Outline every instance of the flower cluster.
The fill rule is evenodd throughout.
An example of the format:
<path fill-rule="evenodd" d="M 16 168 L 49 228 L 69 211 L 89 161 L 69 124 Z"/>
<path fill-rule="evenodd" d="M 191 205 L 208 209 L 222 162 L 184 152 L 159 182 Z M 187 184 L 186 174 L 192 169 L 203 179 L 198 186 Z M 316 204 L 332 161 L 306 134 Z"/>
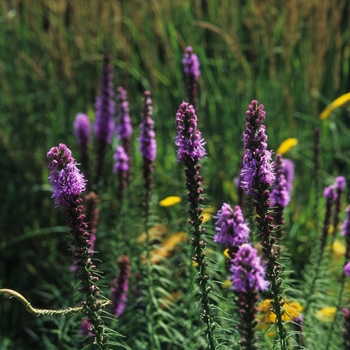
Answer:
<path fill-rule="evenodd" d="M 182 60 L 182 61 L 184 65 L 184 71 L 187 76 L 191 76 L 196 81 L 197 81 L 200 75 L 200 70 L 199 68 L 200 64 L 197 55 L 193 53 L 193 50 L 191 46 L 188 46 L 185 50 L 185 54 L 183 59 Z"/>
<path fill-rule="evenodd" d="M 118 174 L 122 173 L 126 173 L 129 169 L 129 165 L 128 163 L 129 159 L 129 156 L 127 155 L 123 146 L 118 145 L 116 149 L 116 153 L 114 155 L 115 163 L 113 171 Z"/>
<path fill-rule="evenodd" d="M 230 271 L 232 274 L 231 279 L 232 285 L 232 289 L 237 292 L 247 292 L 252 290 L 259 291 L 266 290 L 270 284 L 265 280 L 265 272 L 258 255 L 256 249 L 249 244 L 243 244 L 238 250 L 231 262 L 231 266 Z"/>
<path fill-rule="evenodd" d="M 103 144 L 110 144 L 111 142 L 115 126 L 114 125 L 114 119 L 115 107 L 113 87 L 113 79 L 112 68 L 109 63 L 110 63 L 110 58 L 108 55 L 104 55 L 103 68 L 100 86 L 100 96 L 96 100 L 96 118 L 95 122 L 94 127 L 95 132 L 98 143 Z"/>
<path fill-rule="evenodd" d="M 69 207 L 80 195 L 86 189 L 86 181 L 84 176 L 76 166 L 77 164 L 72 156 L 70 151 L 67 146 L 63 144 L 59 144 L 59 146 L 51 148 L 47 155 L 48 158 L 52 158 L 52 160 L 49 164 L 50 174 L 49 180 L 52 186 L 51 190 L 53 191 L 52 197 L 56 206 Z"/>
<path fill-rule="evenodd" d="M 243 166 L 241 172 L 241 186 L 246 192 L 246 193 L 255 197 L 257 189 L 261 186 L 271 186 L 275 180 L 274 168 L 271 158 L 272 152 L 267 150 L 267 141 L 266 128 L 264 124 L 266 116 L 263 105 L 258 105 L 258 101 L 253 100 L 248 107 L 248 111 L 246 113 L 246 129 L 244 133 L 244 148 L 246 152 L 243 159 Z"/>
<path fill-rule="evenodd" d="M 132 129 L 131 120 L 129 114 L 129 104 L 127 100 L 127 91 L 121 87 L 118 87 L 117 92 L 118 90 L 117 100 L 119 103 L 119 111 L 116 130 L 119 140 L 123 141 L 128 139 L 132 133 Z"/>
<path fill-rule="evenodd" d="M 248 225 L 244 220 L 243 214 L 241 209 L 239 206 L 235 206 L 233 210 L 229 204 L 224 203 L 221 208 L 218 212 L 216 218 L 217 220 L 215 226 L 216 233 L 214 237 L 214 242 L 220 243 L 225 245 L 229 247 L 239 246 L 247 242 L 250 231 Z"/>
<path fill-rule="evenodd" d="M 75 135 L 78 141 L 81 150 L 85 152 L 87 150 L 87 146 L 90 140 L 90 123 L 89 119 L 87 115 L 82 113 L 78 113 L 75 118 L 74 125 Z"/>
<path fill-rule="evenodd" d="M 120 316 L 124 310 L 126 305 L 127 297 L 127 292 L 129 288 L 130 266 L 130 260 L 128 256 L 121 256 L 118 261 L 119 272 L 119 276 L 114 280 L 111 286 L 111 297 L 112 303 L 111 307 L 112 311 L 116 316 Z"/>
<path fill-rule="evenodd" d="M 276 155 L 275 169 L 276 167 L 276 179 L 274 183 L 272 192 L 271 193 L 271 205 L 274 206 L 278 205 L 283 208 L 287 206 L 290 201 L 290 189 L 292 188 L 292 184 L 287 182 L 285 175 L 286 171 L 285 168 L 285 164 L 280 154 Z"/>
<path fill-rule="evenodd" d="M 145 91 L 144 96 L 143 110 L 142 117 L 142 122 L 140 126 L 141 130 L 139 141 L 139 149 L 142 155 L 142 158 L 148 162 L 153 162 L 156 158 L 157 145 L 156 144 L 154 128 L 154 122 L 151 117 L 153 112 L 151 95 L 150 91 Z"/>
<path fill-rule="evenodd" d="M 193 106 L 188 104 L 184 102 L 180 106 L 176 114 L 176 120 L 177 134 L 175 144 L 178 148 L 177 155 L 177 161 L 185 164 L 185 165 L 189 162 L 197 162 L 207 154 L 204 147 L 205 142 L 202 137 L 201 133 L 197 128 L 197 117 Z"/>

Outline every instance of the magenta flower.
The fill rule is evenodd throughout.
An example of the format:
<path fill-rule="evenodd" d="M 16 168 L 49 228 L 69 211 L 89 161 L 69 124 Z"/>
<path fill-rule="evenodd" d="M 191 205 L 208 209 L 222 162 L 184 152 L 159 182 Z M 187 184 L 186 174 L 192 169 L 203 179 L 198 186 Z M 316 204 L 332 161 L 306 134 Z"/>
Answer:
<path fill-rule="evenodd" d="M 87 150 L 87 146 L 90 140 L 90 123 L 89 119 L 87 115 L 82 113 L 78 113 L 75 118 L 74 125 L 75 135 L 78 141 L 80 147 L 82 151 L 86 151 Z"/>
<path fill-rule="evenodd" d="M 117 146 L 116 151 L 115 155 L 114 153 L 114 158 L 116 162 L 113 169 L 115 173 L 126 173 L 129 169 L 129 164 L 128 166 L 129 158 L 125 151 L 123 146 Z"/>
<path fill-rule="evenodd" d="M 232 289 L 237 292 L 262 291 L 268 289 L 269 283 L 265 279 L 265 271 L 261 264 L 260 258 L 257 254 L 257 250 L 249 244 L 243 244 L 238 250 L 234 257 L 231 261 L 231 266 L 230 271 L 232 274 L 231 278 L 232 285 Z"/>
<path fill-rule="evenodd" d="M 139 141 L 139 149 L 142 155 L 142 158 L 148 162 L 153 162 L 156 158 L 157 145 L 156 144 L 154 128 L 154 122 L 152 118 L 151 118 L 153 110 L 152 105 L 151 93 L 149 91 L 145 91 L 144 96 L 144 104 L 142 116 L 142 122 L 140 126 L 141 130 Z"/>
<path fill-rule="evenodd" d="M 349 205 L 346 209 L 346 218 L 342 226 L 341 227 L 341 232 L 342 236 L 349 237 L 350 237 L 350 207 Z"/>
<path fill-rule="evenodd" d="M 187 76 L 191 76 L 196 81 L 197 81 L 200 75 L 200 70 L 199 68 L 200 64 L 197 55 L 193 53 L 193 50 L 191 46 L 188 46 L 185 50 L 185 54 L 183 59 L 182 60 L 182 61 L 184 65 L 184 71 Z"/>
<path fill-rule="evenodd" d="M 130 259 L 126 256 L 122 256 L 118 261 L 119 272 L 119 276 L 114 280 L 111 286 L 111 297 L 112 303 L 111 308 L 113 313 L 117 316 L 121 315 L 126 305 L 127 299 L 127 292 L 129 287 L 130 267 Z"/>
<path fill-rule="evenodd" d="M 60 143 L 58 147 L 54 147 L 47 153 L 47 157 L 52 159 L 52 160 L 48 167 L 51 171 L 49 179 L 52 186 L 51 190 L 53 191 L 52 197 L 56 206 L 70 207 L 72 204 L 86 188 L 86 181 L 84 176 L 76 166 L 75 159 L 71 156 L 71 152 L 66 145 Z"/>
<path fill-rule="evenodd" d="M 284 173 L 285 175 L 284 164 L 281 155 L 277 155 L 275 164 L 276 172 L 276 177 L 271 194 L 271 205 L 274 206 L 278 205 L 282 208 L 286 207 L 290 201 L 290 192 L 288 189 L 289 186 L 286 179 Z"/>
<path fill-rule="evenodd" d="M 350 276 L 350 260 L 344 267 L 343 269 L 345 274 L 345 275 Z"/>
<path fill-rule="evenodd" d="M 282 162 L 283 174 L 285 178 L 286 182 L 286 186 L 290 196 L 292 190 L 294 178 L 294 163 L 289 159 L 282 159 Z"/>
<path fill-rule="evenodd" d="M 234 211 L 229 204 L 224 203 L 221 208 L 218 212 L 216 217 L 217 219 L 215 226 L 216 233 L 214 237 L 214 242 L 220 243 L 229 247 L 239 246 L 247 242 L 250 231 L 248 225 L 244 220 L 243 214 L 241 208 L 238 206 L 234 206 Z"/>
<path fill-rule="evenodd" d="M 119 103 L 119 113 L 117 123 L 116 132 L 120 141 L 129 139 L 131 134 L 132 134 L 132 130 L 131 119 L 129 115 L 129 104 L 127 100 L 127 91 L 121 87 L 118 87 L 117 91 L 118 91 L 117 99 Z"/>
<path fill-rule="evenodd" d="M 246 192 L 254 197 L 256 195 L 256 191 L 261 185 L 266 186 L 270 186 L 275 182 L 275 177 L 273 163 L 271 158 L 272 152 L 267 150 L 267 141 L 266 128 L 264 124 L 266 116 L 263 105 L 258 105 L 258 101 L 253 100 L 248 107 L 248 111 L 246 113 L 246 129 L 244 133 L 244 148 L 246 152 L 243 159 L 243 166 L 241 172 L 241 186 Z"/>
<path fill-rule="evenodd" d="M 104 57 L 102 75 L 100 85 L 100 96 L 96 100 L 96 118 L 94 126 L 96 136 L 98 143 L 103 145 L 110 144 L 111 142 L 115 126 L 114 125 L 115 101 L 114 103 L 113 80 L 112 68 L 110 65 L 110 58 L 107 54 Z"/>
<path fill-rule="evenodd" d="M 206 151 L 204 147 L 205 142 L 202 137 L 201 133 L 197 128 L 197 117 L 194 110 L 193 106 L 187 103 L 183 102 L 180 106 L 176 116 L 177 138 L 176 136 L 175 144 L 178 148 L 177 155 L 177 161 L 186 164 L 187 162 L 191 162 L 195 163 L 199 161 L 202 157 L 206 156 Z"/>

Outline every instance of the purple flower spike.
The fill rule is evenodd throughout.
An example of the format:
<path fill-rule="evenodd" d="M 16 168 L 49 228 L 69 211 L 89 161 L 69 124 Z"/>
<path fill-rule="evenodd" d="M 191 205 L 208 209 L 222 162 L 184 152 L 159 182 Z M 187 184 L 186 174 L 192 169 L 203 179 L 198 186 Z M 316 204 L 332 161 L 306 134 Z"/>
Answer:
<path fill-rule="evenodd" d="M 232 289 L 237 292 L 243 292 L 247 293 L 252 291 L 256 291 L 256 292 L 268 289 L 269 283 L 265 279 L 265 273 L 264 269 L 261 264 L 260 259 L 255 248 L 254 248 L 249 244 L 243 244 L 238 250 L 235 256 L 231 261 L 232 264 L 230 270 L 232 274 L 231 279 L 232 285 Z"/>
<path fill-rule="evenodd" d="M 274 183 L 275 179 L 274 169 L 271 157 L 272 153 L 267 150 L 267 141 L 266 128 L 263 124 L 266 117 L 263 105 L 258 105 L 258 101 L 253 100 L 248 107 L 248 111 L 246 113 L 246 129 L 244 133 L 244 147 L 246 151 L 243 160 L 243 166 L 241 172 L 241 188 L 246 191 L 246 193 L 255 197 L 256 191 L 261 185 L 270 187 Z"/>
<path fill-rule="evenodd" d="M 239 206 L 235 206 L 233 210 L 229 204 L 224 203 L 221 208 L 218 212 L 216 217 L 217 219 L 215 226 L 216 233 L 214 237 L 214 242 L 220 243 L 225 245 L 229 247 L 239 246 L 247 242 L 250 231 L 248 225 L 244 221 L 243 213 Z"/>
<path fill-rule="evenodd" d="M 343 270 L 344 270 L 345 275 L 350 276 L 350 261 L 345 265 Z"/>
<path fill-rule="evenodd" d="M 87 115 L 82 113 L 78 113 L 75 118 L 74 125 L 75 135 L 78 141 L 80 147 L 83 152 L 86 152 L 88 143 L 89 143 L 90 139 L 90 123 L 89 119 Z"/>
<path fill-rule="evenodd" d="M 129 166 L 128 164 L 129 158 L 125 151 L 123 146 L 117 146 L 116 151 L 115 155 L 114 153 L 114 158 L 116 162 L 114 166 L 114 172 L 118 174 L 119 173 L 125 173 L 129 170 Z"/>
<path fill-rule="evenodd" d="M 205 142 L 199 130 L 197 130 L 197 117 L 194 110 L 193 106 L 187 103 L 183 102 L 180 106 L 176 116 L 177 135 L 175 145 L 179 147 L 177 153 L 177 161 L 182 163 L 191 162 L 195 163 L 199 161 L 202 157 L 206 156 L 206 151 L 204 147 Z"/>
<path fill-rule="evenodd" d="M 110 58 L 107 54 L 104 57 L 102 75 L 100 85 L 100 95 L 96 101 L 96 119 L 94 127 L 96 136 L 98 143 L 103 145 L 110 144 L 112 139 L 113 133 L 115 128 L 114 123 L 115 104 L 114 100 L 112 67 L 110 65 Z"/>
<path fill-rule="evenodd" d="M 144 104 L 142 116 L 142 122 L 140 126 L 141 130 L 139 141 L 139 149 L 142 155 L 142 158 L 148 162 L 153 162 L 156 158 L 156 153 L 157 147 L 155 137 L 154 126 L 154 122 L 151 117 L 153 112 L 151 95 L 150 91 L 145 91 L 144 96 Z"/>
<path fill-rule="evenodd" d="M 185 53 L 184 57 L 182 61 L 184 65 L 184 71 L 187 76 L 192 76 L 195 81 L 197 81 L 200 75 L 200 70 L 199 68 L 200 64 L 197 55 L 193 53 L 193 50 L 191 46 L 190 46 L 185 49 Z"/>
<path fill-rule="evenodd" d="M 346 209 L 346 218 L 342 226 L 341 227 L 341 232 L 342 236 L 349 237 L 350 237 L 350 207 L 349 205 Z"/>
<path fill-rule="evenodd" d="M 130 259 L 126 256 L 122 256 L 118 261 L 119 272 L 119 276 L 114 280 L 111 286 L 111 297 L 112 303 L 111 308 L 113 313 L 117 316 L 121 315 L 126 305 L 127 299 L 127 292 L 129 287 L 130 267 Z"/>
<path fill-rule="evenodd" d="M 121 87 L 118 87 L 117 91 L 118 91 L 117 99 L 119 103 L 119 113 L 116 130 L 119 140 L 123 141 L 129 139 L 131 134 L 132 134 L 132 129 L 131 120 L 129 114 L 129 104 L 127 100 L 127 91 Z"/>
<path fill-rule="evenodd" d="M 287 182 L 284 173 L 285 173 L 284 169 L 283 162 L 281 155 L 277 155 L 275 164 L 276 166 L 276 179 L 274 183 L 272 192 L 271 193 L 271 205 L 274 206 L 278 205 L 282 208 L 286 207 L 290 201 L 290 194 L 288 188 Z"/>
<path fill-rule="evenodd" d="M 65 144 L 59 144 L 59 147 L 54 147 L 47 153 L 47 157 L 52 159 L 48 166 L 51 171 L 49 179 L 52 186 L 51 190 L 53 191 L 52 197 L 56 206 L 70 207 L 72 204 L 80 195 L 85 189 L 86 179 L 85 181 L 84 176 L 76 166 L 75 159 L 71 156 L 71 152 Z"/>
<path fill-rule="evenodd" d="M 292 190 L 294 178 L 294 163 L 289 159 L 282 159 L 283 174 L 285 178 L 286 182 L 286 186 L 289 193 L 290 196 Z"/>

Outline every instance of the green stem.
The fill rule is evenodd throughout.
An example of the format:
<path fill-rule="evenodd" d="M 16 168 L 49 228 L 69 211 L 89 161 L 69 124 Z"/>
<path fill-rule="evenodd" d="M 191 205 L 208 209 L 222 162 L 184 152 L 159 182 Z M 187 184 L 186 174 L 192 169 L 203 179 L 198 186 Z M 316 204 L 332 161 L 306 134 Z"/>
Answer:
<path fill-rule="evenodd" d="M 27 299 L 19 293 L 13 290 L 9 289 L 0 289 L 0 295 L 10 296 L 8 298 L 14 297 L 17 299 L 26 307 L 27 311 L 37 316 L 61 316 L 74 314 L 81 313 L 85 313 L 85 308 L 81 306 L 79 307 L 69 307 L 65 309 L 54 310 L 42 309 L 37 309 L 31 306 L 31 305 Z M 104 307 L 112 303 L 109 300 L 107 301 L 101 302 L 101 307 Z"/>

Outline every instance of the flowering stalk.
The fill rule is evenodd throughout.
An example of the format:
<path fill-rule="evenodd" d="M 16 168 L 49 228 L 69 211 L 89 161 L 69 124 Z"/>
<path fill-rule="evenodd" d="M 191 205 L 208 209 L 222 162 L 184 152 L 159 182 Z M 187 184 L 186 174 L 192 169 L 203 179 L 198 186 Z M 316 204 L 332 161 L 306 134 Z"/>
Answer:
<path fill-rule="evenodd" d="M 311 281 L 309 290 L 307 292 L 305 308 L 304 313 L 306 317 L 308 311 L 311 304 L 311 299 L 314 293 L 314 290 L 316 286 L 317 281 L 319 278 L 319 274 L 322 262 L 327 241 L 328 234 L 331 222 L 332 216 L 332 209 L 337 198 L 337 192 L 336 185 L 330 185 L 324 189 L 323 194 L 326 200 L 326 207 L 321 236 L 319 247 L 319 251 L 317 257 L 315 267 Z"/>
<path fill-rule="evenodd" d="M 314 183 L 315 191 L 314 212 L 314 216 L 316 232 L 318 232 L 319 228 L 319 213 L 318 206 L 319 200 L 321 196 L 321 188 L 320 184 L 321 176 L 321 165 L 320 161 L 321 147 L 320 140 L 321 132 L 319 128 L 314 129 L 314 149 L 313 147 L 314 155 Z"/>
<path fill-rule="evenodd" d="M 74 125 L 75 135 L 78 141 L 80 147 L 81 153 L 81 161 L 83 172 L 87 178 L 88 177 L 89 163 L 88 144 L 90 140 L 90 123 L 89 119 L 87 115 L 82 113 L 78 113 L 75 118 Z"/>
<path fill-rule="evenodd" d="M 193 48 L 190 46 L 185 49 L 185 53 L 182 61 L 184 65 L 184 70 L 186 78 L 186 82 L 187 86 L 189 102 L 195 109 L 196 107 L 197 100 L 198 84 L 198 79 L 200 75 L 199 65 L 199 61 L 197 55 L 193 53 Z"/>
<path fill-rule="evenodd" d="M 117 278 L 113 282 L 111 285 L 111 298 L 112 302 L 111 309 L 116 316 L 120 316 L 124 310 L 127 300 L 127 293 L 129 286 L 130 268 L 131 268 L 130 264 L 130 260 L 128 256 L 123 256 L 118 259 L 119 274 Z"/>
<path fill-rule="evenodd" d="M 232 285 L 232 289 L 235 293 L 236 296 L 235 301 L 239 309 L 239 314 L 241 321 L 238 327 L 241 335 L 240 345 L 243 350 L 253 350 L 258 349 L 256 342 L 255 329 L 258 323 L 257 318 L 257 309 L 256 304 L 258 300 L 258 292 L 268 289 L 269 283 L 265 279 L 265 272 L 260 262 L 260 257 L 258 257 L 257 252 L 250 244 L 243 244 L 238 248 L 237 252 L 231 262 L 230 272 L 232 273 L 231 279 Z"/>
<path fill-rule="evenodd" d="M 156 144 L 154 128 L 154 122 L 151 117 L 153 111 L 151 95 L 151 91 L 145 91 L 144 94 L 143 105 L 141 117 L 142 121 L 140 126 L 141 130 L 139 141 L 139 149 L 141 153 L 143 161 L 143 174 L 145 190 L 143 199 L 144 213 L 144 221 L 146 236 L 146 280 L 148 293 L 147 296 L 146 309 L 147 325 L 150 342 L 149 347 L 153 349 L 155 346 L 154 332 L 153 328 L 154 324 L 154 315 L 153 310 L 154 308 L 158 309 L 158 304 L 154 302 L 156 299 L 153 284 L 153 273 L 151 264 L 150 247 L 149 225 L 148 222 L 149 215 L 151 190 L 153 185 L 153 181 L 152 174 L 154 170 L 153 163 L 156 158 Z"/>
<path fill-rule="evenodd" d="M 338 176 L 335 180 L 335 185 L 334 183 L 335 191 L 335 199 L 333 215 L 333 224 L 332 222 L 333 228 L 331 246 L 333 245 L 336 235 L 338 231 L 339 220 L 341 209 L 341 204 L 342 206 L 341 200 L 346 184 L 346 179 L 342 176 Z"/>
<path fill-rule="evenodd" d="M 97 150 L 95 168 L 95 172 L 94 185 L 96 185 L 101 176 L 103 169 L 103 163 L 107 145 L 111 143 L 114 130 L 114 120 L 115 104 L 114 100 L 112 67 L 110 65 L 110 56 L 106 54 L 104 56 L 102 74 L 100 85 L 100 95 L 96 100 L 96 118 L 94 127 L 97 145 Z"/>
<path fill-rule="evenodd" d="M 116 149 L 116 153 L 114 155 L 115 163 L 113 171 L 117 174 L 119 181 L 118 192 L 117 196 L 121 203 L 124 193 L 124 192 L 127 186 L 127 177 L 129 169 L 129 157 L 126 152 L 124 148 L 124 147 L 119 145 Z"/>
<path fill-rule="evenodd" d="M 214 330 L 215 326 L 214 317 L 210 303 L 209 295 L 211 288 L 208 283 L 210 277 L 207 273 L 206 268 L 207 264 L 205 260 L 205 250 L 206 244 L 202 236 L 205 230 L 201 225 L 203 221 L 201 203 L 205 200 L 202 196 L 203 190 L 199 171 L 201 167 L 198 161 L 207 154 L 204 148 L 205 143 L 199 130 L 197 130 L 197 118 L 193 106 L 185 102 L 180 105 L 176 115 L 176 120 L 177 134 L 175 144 L 178 148 L 177 153 L 177 161 L 183 163 L 185 167 L 187 195 L 190 208 L 188 212 L 190 216 L 189 222 L 192 227 L 191 232 L 192 234 L 191 243 L 193 247 L 193 261 L 196 262 L 197 275 L 196 280 L 200 290 L 199 293 L 202 310 L 201 317 L 206 326 L 206 336 L 208 343 L 208 349 L 215 350 L 214 337 Z"/>
<path fill-rule="evenodd" d="M 277 325 L 279 336 L 280 346 L 282 350 L 286 350 L 286 338 L 287 334 L 282 321 L 282 310 L 280 302 L 282 300 L 281 289 L 282 280 L 279 276 L 280 272 L 280 265 L 277 261 L 278 252 L 274 248 L 276 238 L 271 235 L 274 226 L 273 222 L 273 218 L 270 214 L 270 189 L 275 180 L 275 176 L 273 166 L 271 159 L 271 152 L 267 150 L 267 143 L 266 128 L 264 123 L 266 116 L 263 105 L 259 105 L 257 100 L 253 100 L 249 106 L 246 115 L 246 129 L 244 133 L 244 144 L 245 154 L 243 160 L 243 166 L 241 172 L 241 187 L 251 198 L 256 211 L 257 217 L 259 236 L 261 240 L 262 250 L 267 261 L 267 278 L 271 283 L 269 291 L 273 300 L 272 304 L 274 313 L 276 314 Z"/>
<path fill-rule="evenodd" d="M 291 167 L 286 167 L 281 155 L 277 153 L 275 164 L 276 177 L 271 194 L 271 205 L 274 209 L 273 218 L 274 216 L 274 224 L 276 228 L 276 234 L 279 241 L 282 236 L 283 227 L 284 223 L 284 215 L 283 217 L 284 208 L 287 206 L 291 199 L 290 194 L 292 186 L 292 182 L 293 174 L 290 174 Z M 288 183 L 285 174 L 290 177 Z M 285 163 L 289 165 L 291 163 Z"/>
<path fill-rule="evenodd" d="M 74 256 L 73 261 L 75 275 L 80 284 L 78 290 L 85 297 L 81 304 L 85 312 L 88 317 L 88 321 L 91 325 L 94 336 L 94 344 L 100 349 L 108 349 L 108 342 L 104 327 L 103 322 L 99 314 L 101 307 L 101 302 L 96 299 L 100 294 L 100 290 L 96 283 L 99 278 L 97 274 L 96 267 L 93 263 L 90 256 L 90 251 L 91 243 L 89 238 L 88 227 L 83 209 L 81 194 L 85 189 L 86 180 L 83 175 L 76 166 L 75 159 L 72 157 L 71 152 L 66 145 L 61 144 L 57 147 L 53 147 L 46 155 L 51 161 L 48 166 L 51 172 L 49 179 L 52 186 L 52 197 L 56 206 L 61 206 L 66 208 L 67 218 L 67 223 L 71 230 L 70 231 L 74 239 L 72 243 Z"/>

